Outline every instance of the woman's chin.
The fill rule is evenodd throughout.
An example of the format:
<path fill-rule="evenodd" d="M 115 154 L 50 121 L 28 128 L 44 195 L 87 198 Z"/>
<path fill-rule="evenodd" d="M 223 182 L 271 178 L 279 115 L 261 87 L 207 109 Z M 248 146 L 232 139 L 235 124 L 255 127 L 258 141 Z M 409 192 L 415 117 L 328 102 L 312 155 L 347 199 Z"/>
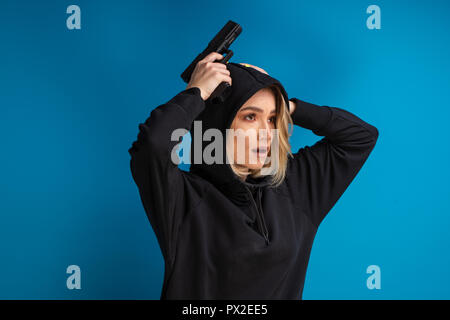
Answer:
<path fill-rule="evenodd" d="M 264 166 L 265 162 L 265 158 L 261 158 L 263 159 L 255 160 L 249 164 L 247 164 L 247 168 L 254 170 L 256 170 L 260 169 Z"/>

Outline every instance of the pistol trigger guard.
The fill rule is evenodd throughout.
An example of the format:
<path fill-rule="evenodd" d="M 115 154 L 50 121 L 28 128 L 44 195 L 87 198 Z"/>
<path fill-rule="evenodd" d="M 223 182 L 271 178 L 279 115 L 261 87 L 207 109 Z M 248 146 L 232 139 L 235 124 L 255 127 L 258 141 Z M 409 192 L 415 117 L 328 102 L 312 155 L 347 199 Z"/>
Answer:
<path fill-rule="evenodd" d="M 227 53 L 227 55 L 219 62 L 224 64 L 228 63 L 228 60 L 233 56 L 233 52 L 232 50 L 228 50 Z"/>

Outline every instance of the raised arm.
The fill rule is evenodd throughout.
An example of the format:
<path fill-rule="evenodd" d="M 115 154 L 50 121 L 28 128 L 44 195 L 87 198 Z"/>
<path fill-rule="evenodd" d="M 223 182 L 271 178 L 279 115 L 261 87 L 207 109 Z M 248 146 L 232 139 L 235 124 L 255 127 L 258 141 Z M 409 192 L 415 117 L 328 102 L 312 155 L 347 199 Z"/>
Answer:
<path fill-rule="evenodd" d="M 224 65 L 219 63 L 210 63 L 216 59 L 224 57 L 217 53 L 209 55 L 197 64 L 187 88 L 165 103 L 152 110 L 150 115 L 144 123 L 140 123 L 137 139 L 128 150 L 131 156 L 130 165 L 132 176 L 139 190 L 140 197 L 148 218 L 155 232 L 163 255 L 167 263 L 172 264 L 176 250 L 175 245 L 182 219 L 201 199 L 203 192 L 201 183 L 196 183 L 196 179 L 179 169 L 177 164 L 171 161 L 171 152 L 180 141 L 171 141 L 172 133 L 177 129 L 182 128 L 190 132 L 194 119 L 205 109 L 205 101 L 216 87 L 223 81 L 231 82 L 231 78 L 227 74 L 228 70 L 224 71 Z"/>
<path fill-rule="evenodd" d="M 300 149 L 294 154 L 294 158 L 290 160 L 290 170 L 288 184 L 292 192 L 297 195 L 294 199 L 310 218 L 314 225 L 318 227 L 324 218 L 351 183 L 367 159 L 374 147 L 378 138 L 378 130 L 374 127 L 348 111 L 336 107 L 320 106 L 291 97 L 290 102 L 295 104 L 295 108 L 291 114 L 294 124 L 313 131 L 317 136 L 325 136 L 312 146 L 307 146 Z"/>
<path fill-rule="evenodd" d="M 145 122 L 139 124 L 139 132 L 136 140 L 128 151 L 131 155 L 130 164 L 132 176 L 139 190 L 140 198 L 149 220 L 156 234 L 164 258 L 170 263 L 174 252 L 173 247 L 176 240 L 178 228 L 183 216 L 200 198 L 202 191 L 197 189 L 197 193 L 187 196 L 185 192 L 186 185 L 189 181 L 185 175 L 171 159 L 171 151 L 178 142 L 171 140 L 171 133 L 178 128 L 189 130 L 192 122 L 204 107 L 204 102 L 200 95 L 200 90 L 194 87 L 183 91 L 166 103 L 155 108 Z"/>

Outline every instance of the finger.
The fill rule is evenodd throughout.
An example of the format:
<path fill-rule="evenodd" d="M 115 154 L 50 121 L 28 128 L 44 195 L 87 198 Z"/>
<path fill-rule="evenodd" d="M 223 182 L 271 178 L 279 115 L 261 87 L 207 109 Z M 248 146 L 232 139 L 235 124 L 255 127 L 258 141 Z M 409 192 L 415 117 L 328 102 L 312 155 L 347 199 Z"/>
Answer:
<path fill-rule="evenodd" d="M 213 66 L 219 68 L 219 69 L 223 69 L 227 70 L 227 66 L 223 63 L 217 62 L 213 62 Z"/>
<path fill-rule="evenodd" d="M 204 59 L 200 60 L 206 63 L 207 62 L 214 62 L 216 60 L 223 59 L 223 55 L 222 55 L 217 52 L 211 52 L 211 53 L 207 55 Z"/>
<path fill-rule="evenodd" d="M 220 79 L 225 82 L 228 82 L 231 86 L 232 82 L 232 78 L 230 76 L 223 74 L 218 74 L 220 75 Z"/>
<path fill-rule="evenodd" d="M 218 68 L 213 70 L 216 72 L 218 72 L 229 76 L 230 75 L 230 71 L 229 70 L 225 68 L 225 69 Z"/>

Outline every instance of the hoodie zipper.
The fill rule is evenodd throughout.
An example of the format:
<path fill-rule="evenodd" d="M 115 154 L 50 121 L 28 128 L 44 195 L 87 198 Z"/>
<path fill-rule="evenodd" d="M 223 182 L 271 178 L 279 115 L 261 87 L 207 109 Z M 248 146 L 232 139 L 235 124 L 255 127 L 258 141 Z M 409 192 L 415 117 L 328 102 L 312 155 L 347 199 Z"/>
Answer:
<path fill-rule="evenodd" d="M 253 195 L 249 188 L 246 185 L 245 187 L 249 193 L 253 203 L 256 208 L 258 224 L 261 232 L 265 240 L 267 245 L 269 244 L 268 231 L 263 215 L 259 210 L 257 205 L 253 197 Z M 258 190 L 258 194 L 260 192 L 259 188 Z"/>

